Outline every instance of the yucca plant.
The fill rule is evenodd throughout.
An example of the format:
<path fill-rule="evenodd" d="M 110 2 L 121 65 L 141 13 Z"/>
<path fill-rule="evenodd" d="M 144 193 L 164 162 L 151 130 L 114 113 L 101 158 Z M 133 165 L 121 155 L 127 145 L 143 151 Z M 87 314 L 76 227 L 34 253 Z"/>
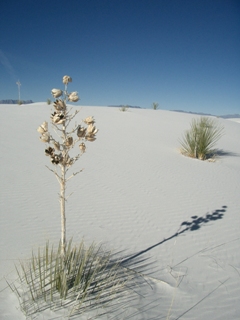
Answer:
<path fill-rule="evenodd" d="M 159 103 L 155 102 L 152 103 L 152 107 L 155 111 L 156 110 L 159 108 Z"/>
<path fill-rule="evenodd" d="M 124 105 L 120 107 L 119 110 L 123 112 L 127 111 L 129 108 L 129 106 L 128 105 Z"/>
<path fill-rule="evenodd" d="M 204 160 L 211 158 L 216 154 L 216 150 L 214 147 L 218 140 L 222 137 L 224 128 L 217 120 L 212 118 L 206 117 L 202 117 L 199 119 L 193 119 L 190 125 L 190 129 L 185 132 L 182 139 L 180 140 L 181 148 L 180 150 L 182 154 L 190 157 L 199 159 Z"/>
<path fill-rule="evenodd" d="M 86 146 L 84 142 L 95 141 L 97 131 L 94 118 L 90 116 L 83 120 L 83 125 L 76 125 L 69 131 L 69 125 L 78 112 L 71 114 L 67 102 L 75 102 L 79 100 L 77 92 L 68 93 L 67 88 L 72 79 L 68 76 L 63 76 L 63 82 L 66 90 L 52 89 L 52 95 L 56 99 L 53 105 L 54 110 L 50 117 L 53 130 L 61 138 L 58 142 L 50 132 L 48 122 L 44 121 L 37 130 L 40 134 L 40 141 L 46 144 L 45 149 L 45 154 L 50 159 L 53 169 L 48 168 L 56 177 L 60 186 L 59 196 L 61 219 L 61 237 L 57 251 L 48 242 L 42 250 L 38 249 L 37 253 L 32 252 L 32 257 L 26 261 L 21 261 L 16 268 L 18 279 L 7 283 L 17 295 L 22 310 L 26 316 L 31 316 L 36 313 L 50 308 L 56 310 L 63 308 L 69 310 L 69 316 L 82 313 L 87 305 L 92 309 L 99 305 L 103 306 L 114 297 L 125 290 L 125 284 L 136 272 L 122 266 L 120 262 L 113 259 L 110 253 L 103 250 L 101 246 L 93 244 L 86 248 L 83 242 L 76 246 L 72 246 L 72 241 L 67 241 L 66 234 L 66 214 L 65 209 L 66 197 L 65 193 L 67 182 L 82 170 L 69 175 L 68 171 L 86 150 Z M 79 153 L 73 157 L 69 153 L 80 140 Z"/>

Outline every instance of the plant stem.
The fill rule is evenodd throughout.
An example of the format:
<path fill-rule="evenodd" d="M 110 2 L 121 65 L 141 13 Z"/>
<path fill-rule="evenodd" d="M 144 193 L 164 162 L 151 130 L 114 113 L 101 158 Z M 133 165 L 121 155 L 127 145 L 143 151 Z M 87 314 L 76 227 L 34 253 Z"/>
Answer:
<path fill-rule="evenodd" d="M 65 206 L 65 172 L 65 167 L 63 164 L 61 167 L 61 175 L 60 194 L 60 199 L 61 217 L 61 250 L 62 256 L 64 259 L 66 252 L 66 225 Z"/>
<path fill-rule="evenodd" d="M 66 252 L 66 222 L 65 207 L 66 197 L 65 199 L 66 179 L 66 165 L 65 163 L 61 165 L 61 173 L 60 194 L 60 200 L 61 220 L 61 253 L 63 260 L 65 260 Z M 65 144 L 66 138 L 66 125 L 65 120 L 62 125 L 62 139 L 63 141 L 62 148 L 63 146 L 62 155 L 66 160 L 67 153 L 67 149 Z M 66 103 L 67 93 L 67 84 L 65 84 L 64 100 Z M 67 107 L 64 112 L 64 116 L 66 117 L 67 111 Z"/>
<path fill-rule="evenodd" d="M 65 206 L 66 197 L 65 199 L 66 178 L 66 166 L 67 165 L 63 164 L 61 166 L 61 176 L 60 193 L 60 197 L 61 217 L 61 253 L 63 258 L 65 259 L 66 251 L 66 225 Z M 65 122 L 63 122 L 62 130 L 63 148 L 63 156 L 65 159 L 67 153 L 65 144 L 66 136 L 66 131 Z M 66 115 L 66 110 L 65 113 Z"/>

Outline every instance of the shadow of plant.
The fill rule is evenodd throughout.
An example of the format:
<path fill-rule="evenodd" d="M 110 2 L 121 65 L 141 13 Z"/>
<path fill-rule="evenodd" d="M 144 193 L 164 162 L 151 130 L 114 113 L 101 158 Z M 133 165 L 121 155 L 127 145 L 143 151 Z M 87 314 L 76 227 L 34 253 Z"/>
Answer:
<path fill-rule="evenodd" d="M 134 259 L 139 256 L 162 244 L 188 231 L 195 231 L 199 229 L 209 222 L 218 220 L 223 218 L 225 211 L 226 213 L 227 206 L 223 205 L 221 209 L 217 209 L 210 214 L 211 213 L 208 213 L 204 216 L 200 217 L 196 216 L 192 216 L 191 219 L 193 220 L 189 221 L 183 221 L 180 226 L 177 232 L 173 234 L 173 235 L 169 237 L 164 239 L 156 244 L 149 247 L 129 257 L 122 262 L 122 264 L 129 262 L 132 259 Z M 183 230 L 182 227 L 186 227 Z"/>
<path fill-rule="evenodd" d="M 227 206 L 222 206 L 222 209 L 218 209 L 214 211 L 214 212 L 210 214 L 206 214 L 205 216 L 201 217 L 196 216 L 192 216 L 192 221 L 183 221 L 180 227 L 185 226 L 186 226 L 186 228 L 177 234 L 179 234 L 185 232 L 188 230 L 193 231 L 200 229 L 200 227 L 209 222 L 221 219 L 226 211 Z"/>
<path fill-rule="evenodd" d="M 222 149 L 217 149 L 215 153 L 216 156 L 219 157 L 230 156 L 234 156 L 239 157 L 240 155 L 240 154 L 228 151 L 226 151 Z"/>

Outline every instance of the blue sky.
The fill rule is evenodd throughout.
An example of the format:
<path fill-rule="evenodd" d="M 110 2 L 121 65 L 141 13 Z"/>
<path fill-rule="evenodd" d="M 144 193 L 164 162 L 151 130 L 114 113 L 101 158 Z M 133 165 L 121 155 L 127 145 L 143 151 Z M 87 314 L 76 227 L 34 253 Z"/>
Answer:
<path fill-rule="evenodd" d="M 150 109 L 152 102 L 158 102 L 161 109 L 169 110 L 181 109 L 186 111 L 205 112 L 219 115 L 231 113 L 240 113 L 240 0 L 70 0 L 66 1 L 44 0 L 37 1 L 29 0 L 8 0 L 1 3 L 0 20 L 0 99 L 18 99 L 17 79 L 21 82 L 21 98 L 39 102 L 51 97 L 50 92 L 52 88 L 62 88 L 62 75 L 70 75 L 74 81 L 69 87 L 69 91 L 78 91 L 81 98 L 80 105 L 112 105 L 127 104 Z"/>

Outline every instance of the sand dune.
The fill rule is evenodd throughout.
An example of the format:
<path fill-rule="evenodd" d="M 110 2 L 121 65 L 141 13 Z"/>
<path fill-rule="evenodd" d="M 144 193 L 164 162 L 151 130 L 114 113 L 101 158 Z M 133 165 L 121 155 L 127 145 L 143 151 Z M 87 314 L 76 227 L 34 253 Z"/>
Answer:
<path fill-rule="evenodd" d="M 201 161 L 182 156 L 179 152 L 179 139 L 187 128 L 194 115 L 160 110 L 152 110 L 130 109 L 126 112 L 120 112 L 117 108 L 101 107 L 79 107 L 81 110 L 77 117 L 78 122 L 90 115 L 94 115 L 99 131 L 97 141 L 87 144 L 87 151 L 73 167 L 74 172 L 84 168 L 83 172 L 69 182 L 68 193 L 74 192 L 67 203 L 67 235 L 77 242 L 84 237 L 87 243 L 94 241 L 105 243 L 109 249 L 132 256 L 132 261 L 141 257 L 149 262 L 146 278 L 147 284 L 136 287 L 138 294 L 126 308 L 115 307 L 111 315 L 104 319 L 173 319 L 222 320 L 240 318 L 240 257 L 239 253 L 240 243 L 239 227 L 240 223 L 240 125 L 235 121 L 219 119 L 225 128 L 225 134 L 218 143 L 219 154 L 215 162 Z M 32 251 L 45 244 L 46 240 L 57 243 L 60 237 L 60 215 L 57 195 L 59 188 L 56 178 L 44 165 L 51 165 L 48 158 L 44 155 L 44 144 L 38 140 L 39 135 L 36 129 L 44 120 L 49 121 L 50 107 L 43 102 L 29 105 L 1 105 L 2 116 L 0 120 L 1 140 L 1 207 L 0 226 L 1 230 L 0 297 L 0 319 L 26 319 L 19 310 L 17 299 L 7 286 L 4 278 L 15 279 L 14 263 L 19 259 L 28 259 Z M 51 311 L 40 315 L 37 319 L 57 319 Z M 90 315 L 85 315 L 80 319 L 90 319 Z M 65 319 L 61 315 L 58 319 Z"/>

